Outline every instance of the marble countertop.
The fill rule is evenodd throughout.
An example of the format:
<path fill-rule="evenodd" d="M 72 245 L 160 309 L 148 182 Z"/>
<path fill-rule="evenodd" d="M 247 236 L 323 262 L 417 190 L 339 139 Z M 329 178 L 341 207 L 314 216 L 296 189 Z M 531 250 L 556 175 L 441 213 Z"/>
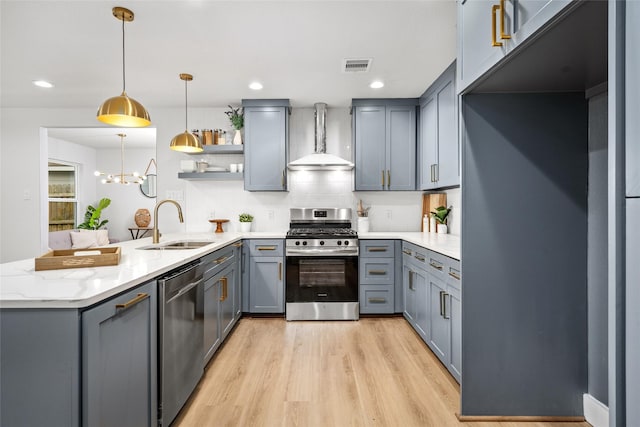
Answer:
<path fill-rule="evenodd" d="M 179 233 L 163 235 L 160 244 L 181 240 L 211 241 L 211 244 L 193 250 L 141 250 L 136 248 L 152 244 L 151 237 L 123 242 L 113 245 L 121 247 L 121 262 L 116 266 L 35 271 L 34 258 L 7 263 L 0 265 L 0 308 L 59 308 L 75 309 L 87 307 L 161 275 L 181 265 L 242 239 L 261 238 L 283 238 L 286 232 L 264 232 L 234 233 L 228 232 L 219 234 L 205 233 Z M 460 259 L 460 237 L 448 235 L 426 234 L 419 232 L 372 232 L 359 234 L 359 239 L 400 239 L 435 251 L 456 259 Z"/>

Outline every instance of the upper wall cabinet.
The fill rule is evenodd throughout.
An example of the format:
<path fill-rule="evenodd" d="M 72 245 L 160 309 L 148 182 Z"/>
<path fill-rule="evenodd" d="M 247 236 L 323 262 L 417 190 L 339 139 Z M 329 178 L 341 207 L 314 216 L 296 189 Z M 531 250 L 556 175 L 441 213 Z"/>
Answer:
<path fill-rule="evenodd" d="M 490 69 L 504 58 L 519 45 L 559 15 L 573 0 L 463 0 L 458 3 L 458 89 L 461 93 L 467 89 Z"/>
<path fill-rule="evenodd" d="M 415 166 L 416 140 L 416 107 L 418 103 L 417 99 L 355 99 L 351 102 L 353 107 L 352 116 L 353 123 L 352 128 L 355 150 L 355 191 L 392 190 L 415 190 L 416 181 Z"/>
<path fill-rule="evenodd" d="M 288 161 L 289 115 L 290 112 L 289 100 L 245 100 L 241 102 L 244 110 L 245 156 L 244 188 L 248 191 L 287 191 L 287 186 L 286 166 Z"/>
<path fill-rule="evenodd" d="M 640 20 L 640 2 L 626 2 L 625 49 L 625 83 L 627 96 L 625 98 L 625 114 L 626 156 L 626 197 L 640 197 L 640 144 L 638 140 L 640 136 L 640 123 L 638 119 L 640 115 L 640 81 L 638 77 L 640 73 L 640 28 L 637 24 Z"/>
<path fill-rule="evenodd" d="M 456 63 L 454 61 L 424 94 L 420 99 L 419 151 L 418 158 L 419 190 L 429 190 L 439 188 L 460 186 L 459 142 L 458 133 L 458 111 L 456 99 L 455 80 Z"/>

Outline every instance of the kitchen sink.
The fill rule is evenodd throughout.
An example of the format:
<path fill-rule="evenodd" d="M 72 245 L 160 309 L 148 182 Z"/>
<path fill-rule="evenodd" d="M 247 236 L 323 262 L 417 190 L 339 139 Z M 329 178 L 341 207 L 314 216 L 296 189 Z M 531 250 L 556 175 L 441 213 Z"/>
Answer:
<path fill-rule="evenodd" d="M 137 249 L 144 250 L 179 250 L 196 249 L 216 242 L 212 241 L 175 241 L 162 244 L 157 244 L 144 246 Z"/>

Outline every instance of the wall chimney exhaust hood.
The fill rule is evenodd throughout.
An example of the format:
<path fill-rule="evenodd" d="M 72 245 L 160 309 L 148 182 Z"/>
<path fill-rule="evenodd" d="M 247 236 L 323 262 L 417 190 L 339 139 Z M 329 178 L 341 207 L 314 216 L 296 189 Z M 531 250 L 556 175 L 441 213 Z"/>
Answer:
<path fill-rule="evenodd" d="M 287 164 L 290 170 L 352 170 L 354 166 L 353 163 L 337 156 L 326 153 L 326 121 L 327 103 L 314 103 L 315 113 L 315 153 L 300 158 Z"/>

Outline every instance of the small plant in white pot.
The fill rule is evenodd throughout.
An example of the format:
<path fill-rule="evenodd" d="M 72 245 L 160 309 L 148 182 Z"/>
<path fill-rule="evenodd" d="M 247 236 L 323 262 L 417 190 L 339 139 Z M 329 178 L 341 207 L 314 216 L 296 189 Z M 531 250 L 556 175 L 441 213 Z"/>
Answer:
<path fill-rule="evenodd" d="M 243 213 L 239 215 L 239 220 L 240 232 L 250 232 L 251 230 L 251 225 L 254 218 L 253 216 L 247 213 Z"/>
<path fill-rule="evenodd" d="M 452 207 L 440 206 L 434 209 L 436 210 L 431 212 L 432 216 L 435 218 L 437 226 L 437 233 L 441 233 L 444 234 L 448 233 L 448 228 L 447 224 L 448 216 L 450 212 Z"/>

